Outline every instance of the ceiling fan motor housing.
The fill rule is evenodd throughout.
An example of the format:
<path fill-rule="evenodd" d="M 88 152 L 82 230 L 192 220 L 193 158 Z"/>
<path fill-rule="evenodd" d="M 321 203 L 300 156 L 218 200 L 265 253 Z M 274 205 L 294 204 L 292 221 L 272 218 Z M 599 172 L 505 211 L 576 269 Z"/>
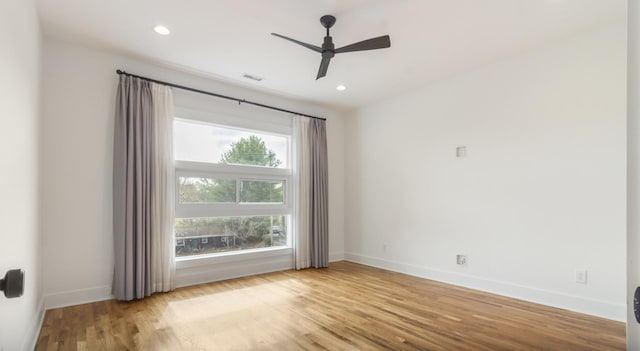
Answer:
<path fill-rule="evenodd" d="M 322 48 L 322 57 L 325 58 L 331 58 L 335 56 L 335 51 L 334 53 L 335 46 L 332 41 L 332 37 L 330 36 L 326 36 L 323 43 Z"/>

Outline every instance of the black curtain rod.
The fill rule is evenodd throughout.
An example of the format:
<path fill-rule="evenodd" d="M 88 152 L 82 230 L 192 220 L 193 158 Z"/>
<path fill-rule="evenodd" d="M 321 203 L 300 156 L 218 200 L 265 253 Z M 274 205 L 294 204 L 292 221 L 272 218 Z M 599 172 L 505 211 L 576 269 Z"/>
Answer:
<path fill-rule="evenodd" d="M 215 93 L 205 91 L 180 85 L 158 80 L 132 74 L 118 69 L 116 73 L 120 75 L 124 75 L 133 77 L 164 85 L 189 91 L 203 94 L 216 97 L 235 101 L 239 103 L 244 103 L 278 111 L 302 116 L 315 119 L 326 120 L 326 118 L 318 117 L 297 112 L 288 110 L 243 99 L 236 98 Z"/>

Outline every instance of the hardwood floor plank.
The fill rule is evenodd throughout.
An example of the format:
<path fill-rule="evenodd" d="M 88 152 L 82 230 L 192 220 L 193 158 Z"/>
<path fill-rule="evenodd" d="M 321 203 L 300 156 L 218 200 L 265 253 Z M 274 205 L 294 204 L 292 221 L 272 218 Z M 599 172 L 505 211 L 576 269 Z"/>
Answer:
<path fill-rule="evenodd" d="M 184 288 L 165 294 L 157 294 L 143 300 L 126 303 L 106 301 L 47 311 L 36 347 L 37 351 L 64 350 L 378 350 L 563 350 L 625 350 L 625 324 L 590 316 L 347 262 L 337 262 L 322 270 L 285 271 Z"/>

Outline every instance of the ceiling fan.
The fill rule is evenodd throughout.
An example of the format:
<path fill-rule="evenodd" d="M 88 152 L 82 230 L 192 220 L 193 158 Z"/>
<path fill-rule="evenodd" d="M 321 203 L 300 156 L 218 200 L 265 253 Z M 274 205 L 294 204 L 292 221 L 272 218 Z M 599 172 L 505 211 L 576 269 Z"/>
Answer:
<path fill-rule="evenodd" d="M 330 28 L 335 24 L 336 18 L 331 15 L 325 15 L 320 18 L 320 22 L 326 29 L 326 36 L 321 47 L 306 43 L 275 33 L 270 34 L 292 42 L 314 51 L 322 54 L 322 58 L 316 80 L 325 76 L 327 72 L 330 61 L 336 54 L 340 53 L 379 49 L 390 47 L 390 39 L 389 35 L 386 35 L 358 42 L 336 49 L 333 43 L 332 38 L 329 33 Z"/>

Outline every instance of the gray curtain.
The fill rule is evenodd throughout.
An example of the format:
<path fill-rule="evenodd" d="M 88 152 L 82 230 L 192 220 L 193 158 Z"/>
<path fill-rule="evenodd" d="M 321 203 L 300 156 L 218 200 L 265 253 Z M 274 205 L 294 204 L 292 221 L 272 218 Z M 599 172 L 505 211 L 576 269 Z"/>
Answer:
<path fill-rule="evenodd" d="M 156 291 L 168 291 L 175 287 L 171 276 L 164 281 L 157 281 L 163 272 L 154 271 L 159 261 L 168 260 L 167 266 L 171 266 L 173 257 L 161 257 L 160 241 L 166 241 L 171 233 L 167 232 L 166 224 L 171 220 L 171 212 L 164 212 L 158 207 L 167 207 L 163 194 L 166 182 L 172 185 L 171 172 L 174 165 L 164 161 L 166 150 L 158 146 L 164 143 L 162 137 L 169 132 L 158 128 L 168 128 L 166 119 L 174 116 L 164 116 L 158 105 L 171 105 L 170 90 L 167 98 L 158 92 L 158 85 L 137 78 L 121 75 L 117 93 L 114 136 L 113 188 L 113 222 L 115 265 L 112 292 L 116 299 L 121 300 L 139 299 L 150 295 Z"/>
<path fill-rule="evenodd" d="M 302 116 L 294 116 L 293 123 L 293 179 L 295 190 L 293 196 L 293 248 L 295 268 L 299 270 L 311 267 L 311 233 L 312 229 L 311 218 L 311 185 L 312 181 L 311 177 L 310 126 L 310 119 Z"/>
<path fill-rule="evenodd" d="M 328 228 L 328 164 L 327 151 L 326 128 L 326 121 L 319 119 L 311 119 L 309 127 L 309 133 L 311 164 L 310 216 L 311 234 L 311 265 L 316 268 L 328 267 L 329 258 L 328 237 L 329 233 Z"/>

